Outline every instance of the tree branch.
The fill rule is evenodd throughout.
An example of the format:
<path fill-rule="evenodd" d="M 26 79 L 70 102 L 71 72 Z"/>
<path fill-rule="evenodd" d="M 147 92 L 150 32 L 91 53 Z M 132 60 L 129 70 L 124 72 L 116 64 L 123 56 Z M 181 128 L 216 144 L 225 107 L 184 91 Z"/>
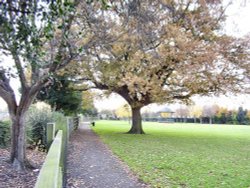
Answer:
<path fill-rule="evenodd" d="M 9 80 L 5 75 L 3 70 L 1 71 L 0 72 L 0 95 L 4 100 L 7 104 L 8 106 L 12 106 L 15 108 L 8 108 L 10 109 L 14 109 L 15 111 L 16 105 L 17 107 L 16 102 L 15 95 L 13 90 L 10 85 Z"/>
<path fill-rule="evenodd" d="M 13 52 L 11 52 L 14 59 L 14 60 L 16 67 L 19 78 L 21 83 L 22 89 L 29 87 L 27 86 L 27 82 L 24 72 L 20 59 L 16 53 L 12 51 Z"/>
<path fill-rule="evenodd" d="M 56 56 L 54 61 L 52 62 L 50 67 L 49 68 L 49 72 L 54 72 L 64 67 L 74 59 L 77 55 L 78 54 L 73 54 L 73 53 L 70 42 L 67 41 L 67 38 L 66 33 L 68 33 L 72 25 L 75 16 L 74 12 L 73 14 L 70 14 L 68 19 L 67 20 L 63 20 L 63 26 L 61 39 L 57 55 Z M 65 44 L 68 48 L 69 52 L 69 57 L 66 58 L 64 55 L 65 55 Z M 80 2 L 80 0 L 76 0 L 74 6 L 77 7 L 77 6 Z"/>

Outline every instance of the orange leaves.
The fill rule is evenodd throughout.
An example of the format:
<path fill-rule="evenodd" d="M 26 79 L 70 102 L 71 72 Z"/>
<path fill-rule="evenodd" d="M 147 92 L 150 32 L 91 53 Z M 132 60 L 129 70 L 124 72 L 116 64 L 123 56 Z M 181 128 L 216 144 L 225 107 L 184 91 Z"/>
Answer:
<path fill-rule="evenodd" d="M 177 99 L 187 101 L 189 97 L 196 94 L 205 95 L 229 91 L 238 91 L 241 74 L 245 71 L 240 70 L 245 68 L 246 63 L 241 63 L 246 57 L 244 53 L 245 48 L 240 47 L 244 44 L 238 42 L 234 39 L 226 36 L 222 36 L 218 34 L 218 29 L 224 18 L 221 6 L 218 1 L 209 1 L 205 0 L 195 1 L 182 1 L 162 0 L 157 2 L 149 1 L 141 1 L 137 11 L 130 15 L 130 4 L 122 1 L 116 2 L 114 9 L 109 9 L 108 12 L 95 12 L 88 8 L 89 14 L 86 21 L 94 20 L 89 29 L 89 33 L 84 40 L 88 43 L 87 54 L 82 63 L 84 66 L 76 66 L 79 75 L 87 75 L 92 81 L 99 82 L 106 85 L 110 92 L 126 93 L 126 100 L 140 102 L 145 104 L 151 102 L 172 102 Z"/>

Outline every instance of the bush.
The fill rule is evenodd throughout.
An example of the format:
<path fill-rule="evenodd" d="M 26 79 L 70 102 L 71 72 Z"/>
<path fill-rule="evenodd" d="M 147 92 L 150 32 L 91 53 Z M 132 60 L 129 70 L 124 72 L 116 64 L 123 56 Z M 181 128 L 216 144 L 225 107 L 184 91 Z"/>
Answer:
<path fill-rule="evenodd" d="M 38 107 L 36 105 L 32 105 L 27 114 L 26 121 L 26 128 L 27 142 L 29 146 L 34 147 L 42 151 L 45 151 L 47 146 L 46 139 L 46 127 L 47 123 L 54 122 L 56 122 L 56 126 L 55 129 L 58 130 L 60 129 L 66 131 L 66 126 L 67 122 L 66 118 L 62 113 L 58 112 L 51 112 L 51 110 L 50 106 L 46 105 L 45 105 Z M 11 130 L 11 126 L 10 122 L 4 121 L 0 121 L 0 147 L 7 147 L 9 144 L 11 139 L 11 135 L 10 130 Z"/>
<path fill-rule="evenodd" d="M 9 145 L 10 141 L 10 124 L 11 123 L 7 122 L 0 121 L 0 147 L 5 147 Z"/>
<path fill-rule="evenodd" d="M 58 112 L 52 112 L 49 106 L 44 106 L 41 108 L 39 108 L 34 105 L 30 109 L 27 118 L 27 139 L 29 144 L 39 149 L 40 150 L 45 151 L 47 147 L 46 138 L 46 127 L 47 123 L 55 122 L 56 124 L 56 128 L 55 126 L 56 131 L 60 129 L 63 130 L 66 128 L 67 121 L 65 116 L 62 113 Z"/>
<path fill-rule="evenodd" d="M 28 143 L 36 147 L 40 150 L 44 151 L 46 148 L 47 143 L 46 142 L 46 127 L 47 123 L 52 122 L 52 116 L 50 108 L 45 107 L 41 108 L 38 108 L 34 106 L 32 106 L 29 111 L 26 122 L 27 122 L 27 137 Z"/>
<path fill-rule="evenodd" d="M 56 122 L 56 125 L 55 129 L 58 130 L 64 130 L 64 128 L 65 128 L 67 124 L 67 120 L 63 113 L 55 111 L 54 111 L 52 112 L 51 113 L 51 114 L 53 122 Z"/>

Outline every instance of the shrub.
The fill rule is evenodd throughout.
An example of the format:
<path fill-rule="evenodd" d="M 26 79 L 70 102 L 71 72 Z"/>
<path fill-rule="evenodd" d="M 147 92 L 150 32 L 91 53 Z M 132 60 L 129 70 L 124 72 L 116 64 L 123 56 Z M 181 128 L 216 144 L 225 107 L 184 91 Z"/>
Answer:
<path fill-rule="evenodd" d="M 0 147 L 5 147 L 9 145 L 10 141 L 10 124 L 11 123 L 7 122 L 0 121 Z"/>
<path fill-rule="evenodd" d="M 45 107 L 41 108 L 38 108 L 34 106 L 32 106 L 28 113 L 26 123 L 27 121 L 27 137 L 28 143 L 36 147 L 40 150 L 44 151 L 46 147 L 46 127 L 47 123 L 52 122 L 52 116 L 50 108 Z"/>
<path fill-rule="evenodd" d="M 62 113 L 58 112 L 51 112 L 51 108 L 47 105 L 42 104 L 44 105 L 39 104 L 37 107 L 37 105 L 33 105 L 30 109 L 27 114 L 26 121 L 26 128 L 27 142 L 29 146 L 34 147 L 42 151 L 45 151 L 47 146 L 46 139 L 46 127 L 47 123 L 54 122 L 56 122 L 56 126 L 55 129 L 57 130 L 62 129 L 65 133 L 67 121 L 66 118 Z M 10 122 L 4 121 L 0 121 L 0 147 L 5 147 L 9 145 L 11 139 L 11 135 L 10 130 L 11 129 Z"/>
<path fill-rule="evenodd" d="M 64 130 L 64 128 L 65 128 L 67 124 L 67 120 L 63 113 L 55 111 L 51 112 L 53 122 L 56 122 L 56 126 L 55 129 L 58 130 Z"/>
<path fill-rule="evenodd" d="M 47 123 L 55 122 L 56 124 L 55 130 L 60 130 L 58 129 L 64 130 L 66 127 L 67 121 L 65 116 L 60 112 L 51 111 L 50 107 L 45 105 L 37 107 L 38 106 L 33 105 L 30 109 L 27 118 L 27 133 L 28 143 L 35 147 L 36 147 L 40 150 L 45 151 L 47 147 L 46 138 L 46 127 Z"/>

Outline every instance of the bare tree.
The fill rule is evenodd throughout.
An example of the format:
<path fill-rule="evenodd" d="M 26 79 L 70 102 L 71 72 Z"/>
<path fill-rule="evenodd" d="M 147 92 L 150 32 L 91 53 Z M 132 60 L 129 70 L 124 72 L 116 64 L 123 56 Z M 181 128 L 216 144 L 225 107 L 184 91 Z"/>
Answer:
<path fill-rule="evenodd" d="M 184 122 L 187 122 L 187 117 L 188 117 L 190 113 L 188 108 L 186 106 L 182 106 L 178 108 L 177 108 L 175 112 L 175 116 L 182 118 L 183 123 Z"/>
<path fill-rule="evenodd" d="M 217 114 L 219 110 L 219 106 L 217 105 L 213 105 L 211 106 L 204 106 L 202 110 L 202 116 L 204 117 L 208 117 L 209 119 L 209 124 L 212 124 L 213 122 L 213 117 Z"/>

